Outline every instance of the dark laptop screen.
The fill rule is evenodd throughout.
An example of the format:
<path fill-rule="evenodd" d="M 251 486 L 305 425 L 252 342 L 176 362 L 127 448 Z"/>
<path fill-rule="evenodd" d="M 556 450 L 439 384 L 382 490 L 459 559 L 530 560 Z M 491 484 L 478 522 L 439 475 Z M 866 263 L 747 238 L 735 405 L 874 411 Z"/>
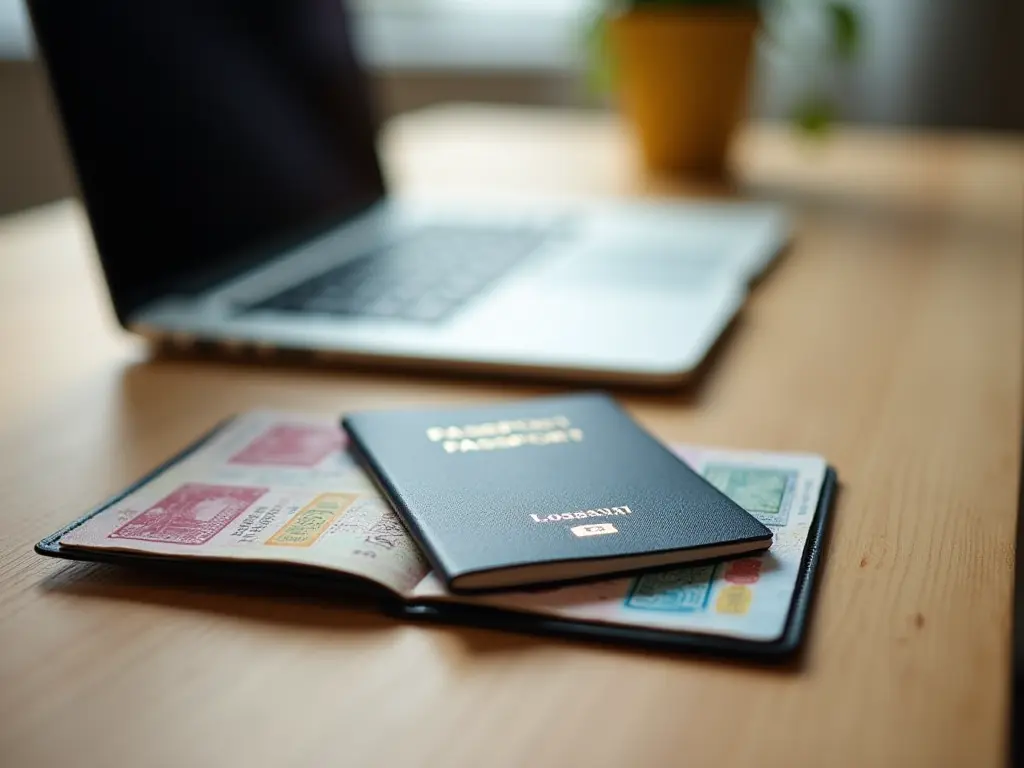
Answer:
<path fill-rule="evenodd" d="M 43 51 L 108 282 L 121 320 L 141 304 L 170 289 L 183 290 L 264 257 L 274 248 L 341 220 L 379 199 L 384 190 L 374 146 L 375 131 L 365 79 L 354 57 L 347 16 L 340 0 L 29 0 L 36 34 Z"/>

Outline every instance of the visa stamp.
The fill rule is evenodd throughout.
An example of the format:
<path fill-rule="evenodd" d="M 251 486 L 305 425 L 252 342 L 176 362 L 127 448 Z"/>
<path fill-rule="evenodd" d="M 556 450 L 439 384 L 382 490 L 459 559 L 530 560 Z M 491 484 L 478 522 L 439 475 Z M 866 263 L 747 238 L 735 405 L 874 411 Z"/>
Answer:
<path fill-rule="evenodd" d="M 787 524 L 794 497 L 798 475 L 796 471 L 718 463 L 705 466 L 703 476 L 713 485 L 765 525 L 781 528 Z"/>
<path fill-rule="evenodd" d="M 759 580 L 763 566 L 763 560 L 760 558 L 744 558 L 728 562 L 725 566 L 725 571 L 723 577 L 726 582 L 734 584 L 754 584 Z"/>
<path fill-rule="evenodd" d="M 733 584 L 722 589 L 716 601 L 716 611 L 721 614 L 744 615 L 748 612 L 752 604 L 753 596 L 749 586 Z"/>
<path fill-rule="evenodd" d="M 341 449 L 344 441 L 340 428 L 327 424 L 278 424 L 269 428 L 238 453 L 229 459 L 229 463 L 256 466 L 315 467 L 329 455 Z"/>
<path fill-rule="evenodd" d="M 710 596 L 715 564 L 643 574 L 635 579 L 624 604 L 628 608 L 674 612 L 696 612 L 706 610 Z"/>
<path fill-rule="evenodd" d="M 364 543 L 375 545 L 389 550 L 394 549 L 407 534 L 403 525 L 396 515 L 392 512 L 388 511 L 371 527 Z"/>
<path fill-rule="evenodd" d="M 297 512 L 277 531 L 266 541 L 267 545 L 276 546 L 309 547 L 325 532 L 332 523 L 348 510 L 359 496 L 351 493 L 325 493 L 319 495 L 311 502 Z"/>
<path fill-rule="evenodd" d="M 206 543 L 267 492 L 268 488 L 246 487 L 190 483 L 182 486 L 109 534 L 107 538 L 160 542 L 188 545 L 200 545 Z"/>

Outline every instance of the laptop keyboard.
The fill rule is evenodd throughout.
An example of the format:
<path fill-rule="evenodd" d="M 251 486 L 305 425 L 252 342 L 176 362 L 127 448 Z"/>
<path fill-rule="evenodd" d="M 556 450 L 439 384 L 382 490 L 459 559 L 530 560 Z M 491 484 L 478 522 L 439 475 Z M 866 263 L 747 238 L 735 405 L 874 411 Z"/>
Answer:
<path fill-rule="evenodd" d="M 407 238 L 350 260 L 250 307 L 249 311 L 264 310 L 423 322 L 434 322 L 443 320 L 494 283 L 536 248 L 545 237 L 545 231 L 534 228 L 435 227 L 418 230 Z"/>

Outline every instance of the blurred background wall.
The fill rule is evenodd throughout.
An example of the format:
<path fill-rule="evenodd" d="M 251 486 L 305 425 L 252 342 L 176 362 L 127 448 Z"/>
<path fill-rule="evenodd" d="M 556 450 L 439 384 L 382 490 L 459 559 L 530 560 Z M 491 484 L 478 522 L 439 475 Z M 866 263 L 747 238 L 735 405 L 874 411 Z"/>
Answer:
<path fill-rule="evenodd" d="M 597 0 L 350 0 L 359 20 L 361 46 L 372 73 L 384 116 L 445 101 L 471 101 L 557 105 L 594 105 L 594 97 L 584 85 L 585 56 L 581 42 L 581 27 Z M 1020 0 L 855 0 L 864 13 L 864 48 L 856 65 L 836 78 L 841 118 L 850 122 L 949 129 L 1024 131 L 1024 44 L 1024 3 Z M 0 214 L 71 195 L 73 184 L 31 39 L 22 0 L 0 0 Z M 799 66 L 767 50 L 762 51 L 752 101 L 753 114 L 769 118 L 784 118 L 806 72 Z"/>

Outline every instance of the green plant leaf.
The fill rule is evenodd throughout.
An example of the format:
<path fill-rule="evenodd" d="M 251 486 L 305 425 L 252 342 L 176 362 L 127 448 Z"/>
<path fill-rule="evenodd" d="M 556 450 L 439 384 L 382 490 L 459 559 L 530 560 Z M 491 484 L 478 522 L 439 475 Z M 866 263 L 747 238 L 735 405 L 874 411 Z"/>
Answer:
<path fill-rule="evenodd" d="M 849 4 L 842 2 L 830 2 L 826 5 L 831 28 L 834 50 L 836 57 L 844 61 L 850 61 L 855 57 L 859 49 L 861 36 L 860 21 L 856 11 Z"/>
<path fill-rule="evenodd" d="M 828 101 L 820 97 L 814 97 L 806 100 L 798 105 L 794 111 L 793 116 L 794 123 L 806 134 L 819 137 L 826 134 L 834 121 L 835 115 L 833 105 Z"/>
<path fill-rule="evenodd" d="M 584 43 L 589 65 L 587 69 L 587 82 L 590 92 L 596 96 L 606 95 L 614 89 L 615 81 L 615 67 L 609 39 L 608 20 L 604 14 L 596 14 L 586 26 Z"/>

